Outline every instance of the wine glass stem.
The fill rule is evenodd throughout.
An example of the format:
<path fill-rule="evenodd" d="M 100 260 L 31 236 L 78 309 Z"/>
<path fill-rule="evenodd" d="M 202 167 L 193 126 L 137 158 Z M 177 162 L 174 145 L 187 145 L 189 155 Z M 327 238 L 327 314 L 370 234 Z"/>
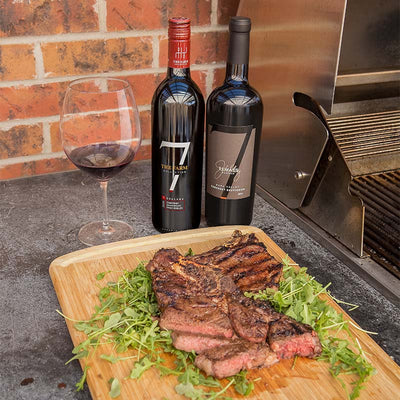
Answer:
<path fill-rule="evenodd" d="M 103 192 L 103 197 L 104 211 L 103 220 L 102 225 L 103 223 L 102 230 L 105 231 L 109 231 L 110 229 L 109 221 L 108 208 L 108 200 L 107 195 L 108 181 L 101 181 L 100 184 L 101 188 Z"/>

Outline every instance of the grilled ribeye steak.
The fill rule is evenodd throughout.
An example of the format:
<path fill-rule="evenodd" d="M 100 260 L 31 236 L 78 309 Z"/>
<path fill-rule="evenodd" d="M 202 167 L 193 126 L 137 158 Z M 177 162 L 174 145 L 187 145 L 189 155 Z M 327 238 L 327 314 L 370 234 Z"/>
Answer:
<path fill-rule="evenodd" d="M 237 339 L 226 345 L 224 345 L 205 351 L 196 357 L 195 361 L 195 365 L 206 373 L 219 379 L 231 376 L 239 372 L 243 369 L 251 369 L 256 368 L 269 367 L 279 361 L 276 355 L 269 347 L 266 343 L 260 344 L 252 343 L 242 339 Z"/>
<path fill-rule="evenodd" d="M 254 234 L 241 235 L 237 230 L 229 241 L 203 254 L 184 257 L 174 249 L 160 249 L 146 267 L 151 272 L 153 286 L 161 312 L 160 327 L 173 331 L 172 338 L 176 348 L 187 351 L 195 351 L 198 355 L 194 363 L 208 374 L 220 378 L 233 375 L 241 370 L 269 366 L 283 358 L 289 358 L 296 355 L 314 357 L 320 354 L 321 346 L 317 335 L 310 326 L 299 323 L 288 317 L 275 311 L 267 302 L 245 297 L 243 291 L 259 290 L 269 287 L 277 288 L 283 267 L 267 251 L 263 243 L 259 242 Z"/>
<path fill-rule="evenodd" d="M 321 344 L 317 334 L 310 325 L 303 324 L 285 315 L 281 315 L 281 318 L 271 323 L 269 328 L 268 341 L 272 350 L 275 352 L 280 359 L 285 359 L 292 358 L 295 356 L 299 356 L 311 358 L 315 358 L 321 354 L 322 350 Z"/>

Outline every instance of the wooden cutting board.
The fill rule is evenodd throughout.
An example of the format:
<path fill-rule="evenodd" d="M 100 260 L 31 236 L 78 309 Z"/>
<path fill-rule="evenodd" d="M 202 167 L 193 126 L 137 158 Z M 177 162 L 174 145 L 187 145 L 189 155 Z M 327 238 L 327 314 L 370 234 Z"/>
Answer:
<path fill-rule="evenodd" d="M 254 232 L 259 240 L 263 241 L 272 255 L 280 261 L 286 254 L 264 233 L 257 228 L 245 226 L 227 226 L 223 227 L 209 228 L 146 237 L 89 248 L 65 255 L 54 260 L 50 266 L 50 273 L 63 313 L 70 318 L 77 320 L 89 319 L 97 302 L 99 287 L 105 285 L 106 279 L 115 282 L 124 269 L 134 269 L 140 261 L 150 260 L 155 251 L 163 247 L 175 247 L 183 254 L 191 247 L 195 253 L 204 252 L 220 244 L 230 237 L 234 229 L 240 229 L 243 233 Z M 246 399 L 253 400 L 282 399 L 317 400 L 321 399 L 332 400 L 345 399 L 346 395 L 339 382 L 330 375 L 327 363 L 307 359 L 299 358 L 292 370 L 293 360 L 284 360 L 268 369 L 254 370 L 249 373 L 249 378 L 262 378 L 255 383 L 255 391 Z M 87 363 L 91 367 L 88 371 L 87 380 L 93 399 L 97 400 L 110 399 L 108 379 L 116 376 L 123 385 L 119 400 L 164 400 L 183 399 L 173 390 L 177 380 L 173 377 L 160 378 L 156 370 L 148 370 L 140 380 L 125 379 L 130 373 L 134 360 L 128 360 L 112 364 L 99 358 L 101 353 L 112 354 L 112 345 L 103 345 Z M 394 399 L 400 392 L 400 368 L 368 335 L 355 329 L 351 329 L 378 373 L 369 380 L 359 399 Z M 74 329 L 72 322 L 66 321 L 74 346 L 86 339 L 85 334 Z M 116 271 L 109 274 L 100 282 L 96 280 L 96 274 L 109 270 Z M 347 319 L 351 318 L 333 301 L 328 299 L 332 306 L 343 313 Z M 226 394 L 235 398 L 244 398 L 231 390 Z M 346 381 L 351 382 L 355 377 L 347 376 Z M 82 367 L 86 365 L 86 360 L 80 360 Z"/>

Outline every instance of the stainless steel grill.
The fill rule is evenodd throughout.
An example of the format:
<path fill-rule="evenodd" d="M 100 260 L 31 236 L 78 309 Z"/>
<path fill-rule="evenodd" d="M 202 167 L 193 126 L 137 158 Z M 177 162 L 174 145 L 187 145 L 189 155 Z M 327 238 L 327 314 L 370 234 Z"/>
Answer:
<path fill-rule="evenodd" d="M 370 255 L 370 257 L 383 266 L 395 275 L 400 278 L 400 172 L 396 171 L 394 172 L 358 177 L 352 180 L 350 187 L 351 193 L 358 196 L 363 200 L 365 208 L 364 237 L 364 251 Z"/>
<path fill-rule="evenodd" d="M 385 154 L 392 154 L 400 151 L 400 110 L 364 115 L 359 115 L 346 117 L 330 118 L 328 120 L 330 128 L 346 160 L 353 160 L 357 158 L 362 158 L 366 156 L 373 156 Z"/>

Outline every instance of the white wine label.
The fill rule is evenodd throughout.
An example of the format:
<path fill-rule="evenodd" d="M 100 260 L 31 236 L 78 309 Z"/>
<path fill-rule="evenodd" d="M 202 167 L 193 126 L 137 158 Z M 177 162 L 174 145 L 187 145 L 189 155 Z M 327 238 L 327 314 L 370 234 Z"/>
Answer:
<path fill-rule="evenodd" d="M 217 125 L 209 125 L 207 135 L 207 191 L 209 194 L 222 199 L 242 199 L 250 196 L 252 171 L 256 130 L 252 125 L 248 126 L 232 127 Z"/>

